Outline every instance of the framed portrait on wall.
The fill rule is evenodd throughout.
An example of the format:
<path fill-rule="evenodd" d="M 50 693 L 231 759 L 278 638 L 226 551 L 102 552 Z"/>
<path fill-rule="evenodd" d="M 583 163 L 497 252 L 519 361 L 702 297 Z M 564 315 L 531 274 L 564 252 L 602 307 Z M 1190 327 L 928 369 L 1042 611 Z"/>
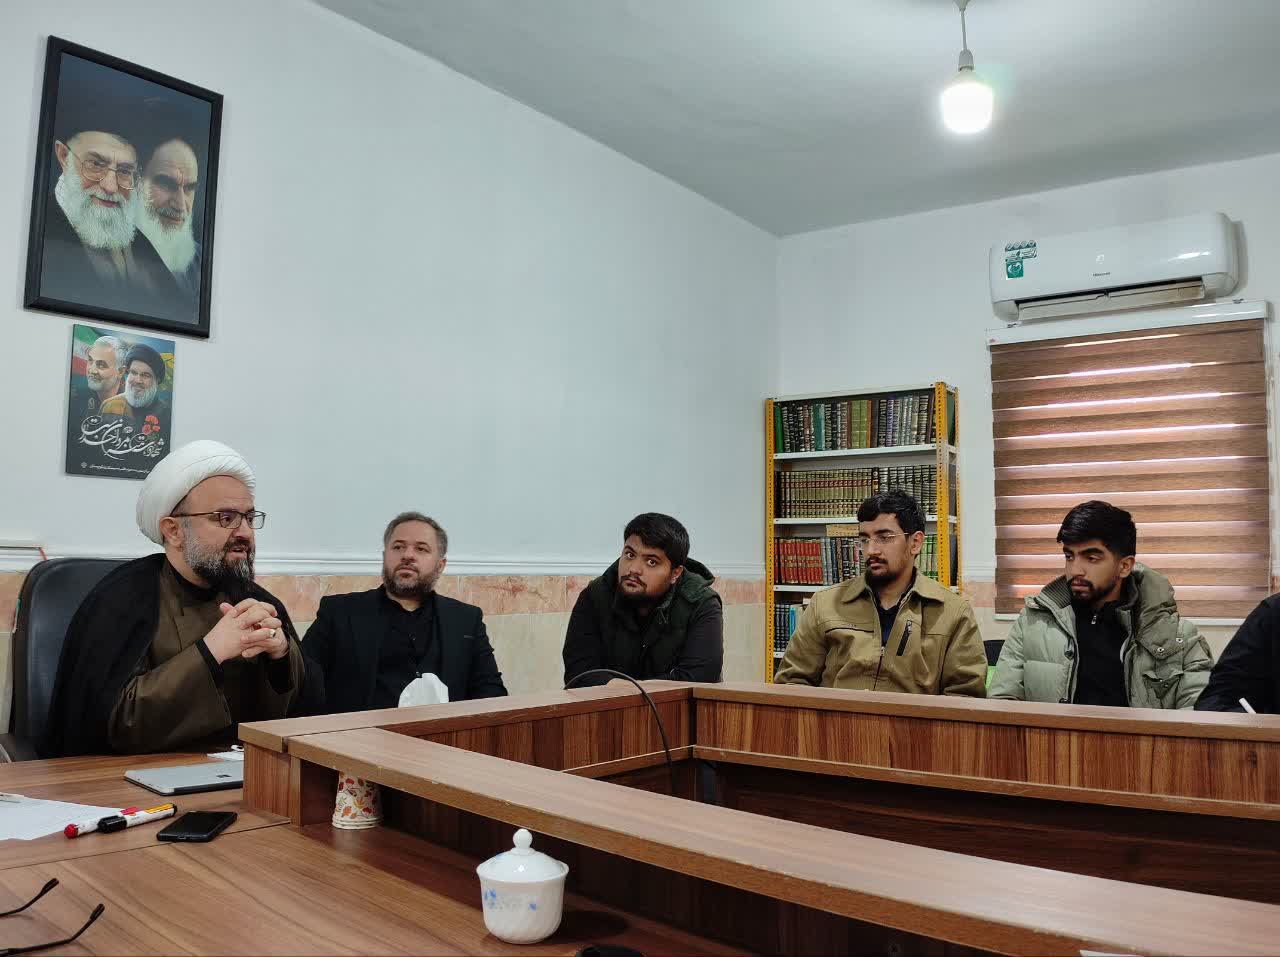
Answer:
<path fill-rule="evenodd" d="M 56 37 L 48 38 L 38 134 L 24 302 L 27 307 L 207 338 L 210 330 L 210 292 L 222 95 Z"/>

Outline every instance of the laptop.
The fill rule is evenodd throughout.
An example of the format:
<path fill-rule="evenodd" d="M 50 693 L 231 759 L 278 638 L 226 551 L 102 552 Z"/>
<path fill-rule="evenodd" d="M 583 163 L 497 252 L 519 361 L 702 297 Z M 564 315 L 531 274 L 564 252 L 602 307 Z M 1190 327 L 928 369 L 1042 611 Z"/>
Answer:
<path fill-rule="evenodd" d="M 124 778 L 160 795 L 174 795 L 243 787 L 243 763 L 236 761 L 216 761 L 200 764 L 155 768 L 126 770 Z"/>

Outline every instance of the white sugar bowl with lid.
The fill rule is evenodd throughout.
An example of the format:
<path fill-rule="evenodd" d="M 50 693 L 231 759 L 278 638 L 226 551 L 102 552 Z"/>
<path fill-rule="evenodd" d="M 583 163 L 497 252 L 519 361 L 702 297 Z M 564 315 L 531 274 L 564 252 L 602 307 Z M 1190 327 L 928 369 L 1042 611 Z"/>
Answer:
<path fill-rule="evenodd" d="M 477 867 L 482 893 L 482 908 L 486 927 L 493 936 L 510 943 L 529 944 L 541 941 L 555 932 L 561 922 L 567 865 L 531 848 L 532 835 L 523 827 L 514 834 L 514 848 L 490 858 Z"/>

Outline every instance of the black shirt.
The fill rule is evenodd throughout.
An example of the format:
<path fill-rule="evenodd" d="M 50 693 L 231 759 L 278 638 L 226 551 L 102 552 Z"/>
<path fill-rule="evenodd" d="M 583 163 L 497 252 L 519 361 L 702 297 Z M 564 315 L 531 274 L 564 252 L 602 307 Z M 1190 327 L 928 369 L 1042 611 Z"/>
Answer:
<path fill-rule="evenodd" d="M 1075 703 L 1084 704 L 1127 707 L 1128 700 L 1121 658 L 1121 650 L 1125 636 L 1118 620 L 1114 604 L 1109 604 L 1096 611 L 1086 606 L 1074 605 L 1078 654 L 1078 665 Z"/>
<path fill-rule="evenodd" d="M 897 602 L 888 608 L 884 608 L 881 604 L 879 596 L 875 588 L 868 583 L 874 598 L 879 619 L 882 647 L 886 643 L 896 621 L 897 615 L 903 603 L 903 599 L 910 591 L 915 582 L 917 571 L 913 570 L 911 581 Z"/>
<path fill-rule="evenodd" d="M 381 596 L 385 632 L 380 638 L 378 660 L 372 708 L 393 708 L 398 706 L 401 693 L 408 684 L 422 674 L 429 673 L 440 675 L 441 657 L 434 592 L 428 596 L 416 611 L 408 611 L 387 595 L 384 590 Z"/>

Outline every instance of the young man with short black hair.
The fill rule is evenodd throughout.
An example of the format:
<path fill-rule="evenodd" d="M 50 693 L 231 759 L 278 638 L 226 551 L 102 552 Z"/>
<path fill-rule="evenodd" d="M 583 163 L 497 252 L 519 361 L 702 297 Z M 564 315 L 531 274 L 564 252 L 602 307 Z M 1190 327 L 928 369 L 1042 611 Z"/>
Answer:
<path fill-rule="evenodd" d="M 802 614 L 774 679 L 776 683 L 801 683 L 846 689 L 984 697 L 987 658 L 969 602 L 916 570 L 915 561 L 924 543 L 925 518 L 914 497 L 897 490 L 876 494 L 862 503 L 857 512 L 865 573 L 849 581 L 816 593 Z"/>
<path fill-rule="evenodd" d="M 1064 518 L 1056 539 L 1063 547 L 1065 573 L 1028 599 L 1003 646 L 989 692 L 989 697 L 1042 702 L 1176 709 L 1191 709 L 1206 685 L 1213 662 L 1211 652 L 1195 626 L 1178 615 L 1172 586 L 1163 575 L 1136 562 L 1136 527 L 1129 512 L 1097 499 L 1074 507 Z"/>
<path fill-rule="evenodd" d="M 603 575 L 593 580 L 578 598 L 569 621 L 563 651 L 566 683 L 579 687 L 608 684 L 612 677 L 606 673 L 573 680 L 592 669 L 611 669 L 641 680 L 652 679 L 709 682 L 720 681 L 723 659 L 723 621 L 721 597 L 711 588 L 714 577 L 707 567 L 689 557 L 689 536 L 682 524 L 670 516 L 659 513 L 642 513 L 626 525 L 621 556 Z"/>

